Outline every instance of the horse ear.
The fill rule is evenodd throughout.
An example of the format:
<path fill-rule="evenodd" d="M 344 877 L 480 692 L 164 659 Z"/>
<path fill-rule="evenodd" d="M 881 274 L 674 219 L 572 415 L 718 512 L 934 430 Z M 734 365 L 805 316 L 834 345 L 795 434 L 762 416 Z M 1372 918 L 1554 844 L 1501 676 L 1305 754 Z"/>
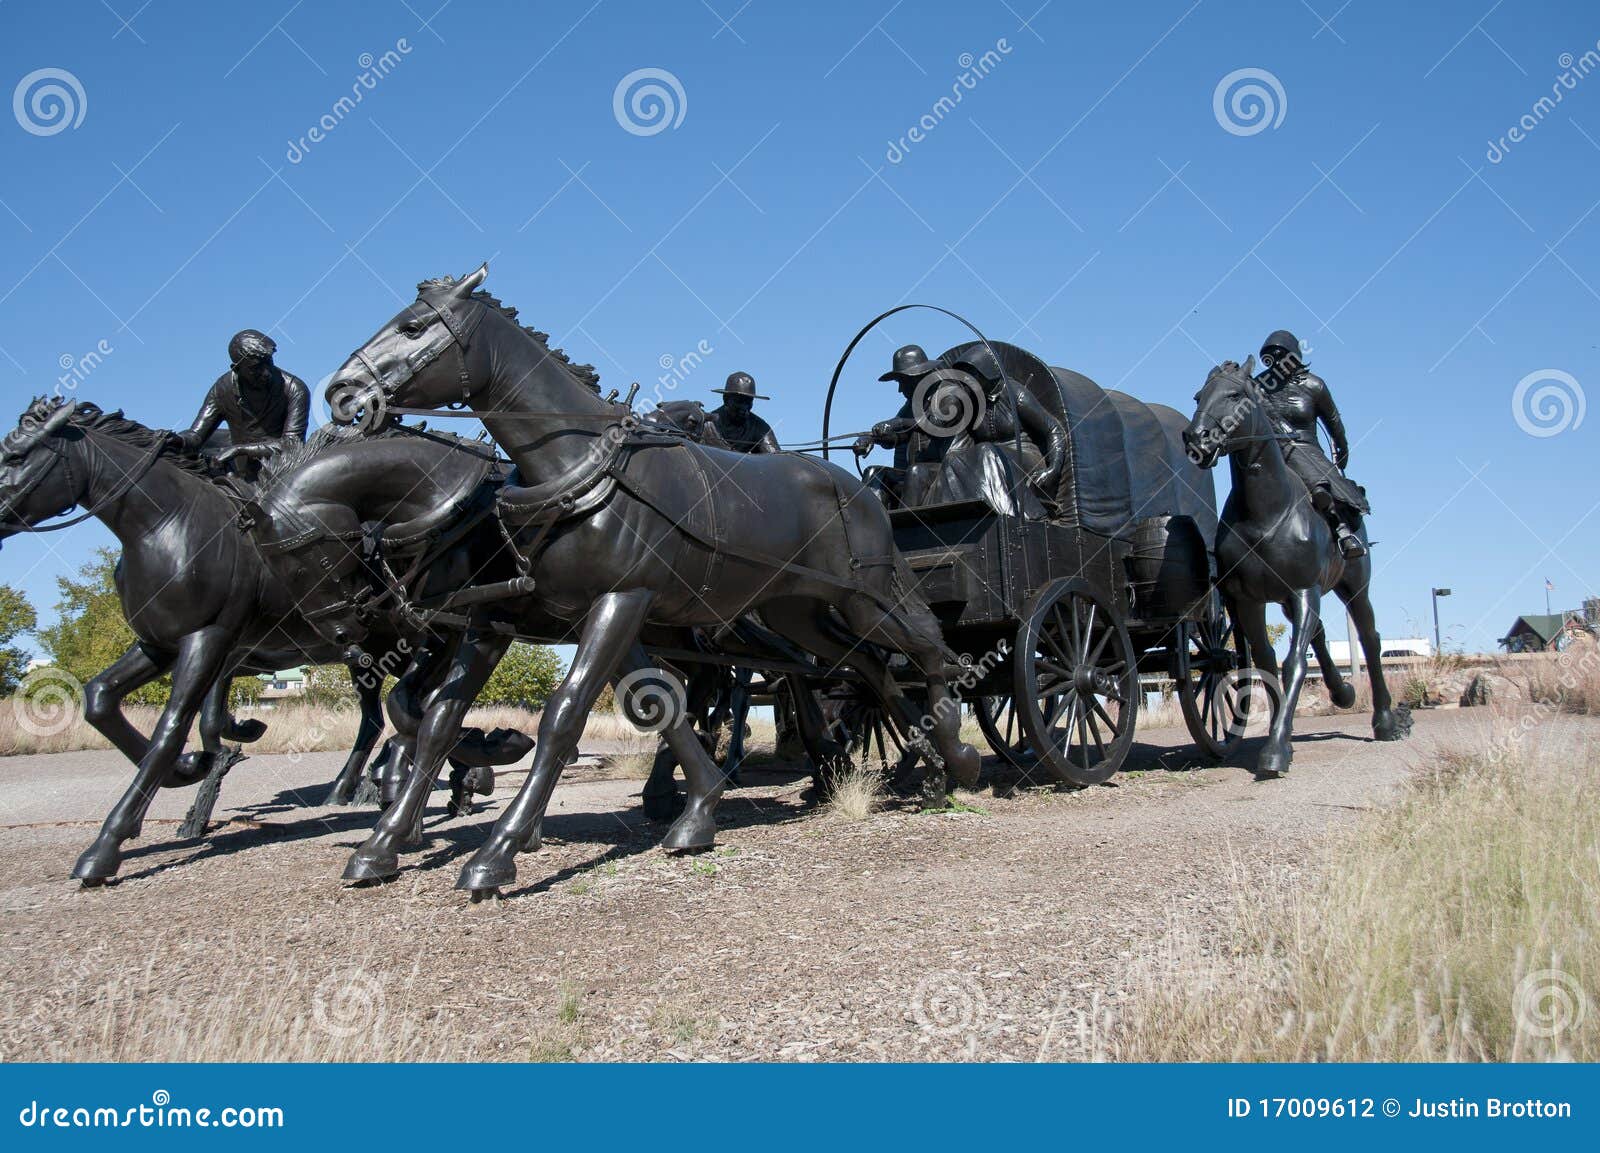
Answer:
<path fill-rule="evenodd" d="M 463 277 L 457 285 L 455 290 L 457 295 L 466 296 L 479 287 L 487 277 L 488 270 L 486 261 L 475 271 Z"/>
<path fill-rule="evenodd" d="M 1244 375 L 1254 378 L 1255 373 L 1256 359 L 1252 353 L 1242 367 Z"/>

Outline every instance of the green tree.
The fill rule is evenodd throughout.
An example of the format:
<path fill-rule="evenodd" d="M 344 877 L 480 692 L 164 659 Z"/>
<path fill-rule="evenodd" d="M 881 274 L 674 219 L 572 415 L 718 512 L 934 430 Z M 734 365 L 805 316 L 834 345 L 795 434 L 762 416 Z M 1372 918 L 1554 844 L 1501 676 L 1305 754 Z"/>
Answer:
<path fill-rule="evenodd" d="M 515 641 L 490 678 L 479 698 L 481 704 L 514 705 L 536 710 L 541 709 L 562 678 L 563 672 L 560 659 L 551 647 Z"/>
<path fill-rule="evenodd" d="M 9 585 L 0 584 L 0 697 L 13 695 L 25 673 L 29 658 L 26 651 L 12 643 L 19 635 L 32 632 L 37 624 L 36 612 L 21 591 Z"/>

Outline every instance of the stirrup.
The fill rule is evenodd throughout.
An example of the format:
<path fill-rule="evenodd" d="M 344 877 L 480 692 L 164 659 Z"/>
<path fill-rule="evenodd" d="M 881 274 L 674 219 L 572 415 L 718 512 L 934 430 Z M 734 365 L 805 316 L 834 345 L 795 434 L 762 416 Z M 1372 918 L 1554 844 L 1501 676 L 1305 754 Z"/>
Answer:
<path fill-rule="evenodd" d="M 1347 530 L 1339 535 L 1339 544 L 1341 555 L 1348 560 L 1357 559 L 1368 554 L 1368 550 L 1355 533 Z"/>

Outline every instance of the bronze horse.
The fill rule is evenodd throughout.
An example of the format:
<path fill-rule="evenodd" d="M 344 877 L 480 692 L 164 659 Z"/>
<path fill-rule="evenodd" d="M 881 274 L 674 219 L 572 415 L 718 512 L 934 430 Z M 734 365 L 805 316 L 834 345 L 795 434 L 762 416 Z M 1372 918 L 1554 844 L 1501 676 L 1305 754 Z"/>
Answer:
<path fill-rule="evenodd" d="M 95 841 L 79 858 L 71 874 L 88 886 L 102 884 L 118 872 L 123 842 L 139 834 L 148 805 L 158 788 L 194 784 L 204 773 L 201 760 L 179 756 L 201 706 L 225 719 L 225 686 L 232 676 L 300 664 L 342 662 L 349 647 L 324 639 L 307 619 L 297 596 L 277 578 L 254 543 L 239 527 L 236 501 L 209 478 L 204 463 L 175 451 L 170 434 L 85 403 L 39 400 L 0 445 L 0 538 L 27 530 L 76 506 L 103 521 L 123 546 L 115 578 L 125 617 L 138 640 L 130 649 L 84 688 L 84 717 L 138 767 L 133 783 L 113 808 Z M 406 668 L 421 640 L 387 627 L 374 633 L 355 680 L 363 709 L 359 737 L 335 785 L 335 794 L 349 795 L 382 729 L 380 698 L 384 672 Z M 127 694 L 171 671 L 172 691 L 149 739 L 136 730 L 121 711 Z"/>
<path fill-rule="evenodd" d="M 758 611 L 766 627 L 834 667 L 848 666 L 882 697 L 909 738 L 922 744 L 934 770 L 974 784 L 980 755 L 958 738 L 959 710 L 950 706 L 940 629 L 897 556 L 887 512 L 859 481 L 841 469 L 797 454 L 739 455 L 641 429 L 627 407 L 600 398 L 592 370 L 572 364 L 479 287 L 488 273 L 485 265 L 468 277 L 423 282 L 416 301 L 391 319 L 342 366 L 327 391 L 335 415 L 367 426 L 382 424 L 390 407 L 468 404 L 516 466 L 520 483 L 501 492 L 501 508 L 527 525 L 525 550 L 542 605 L 559 617 L 582 622 L 577 652 L 567 675 L 542 712 L 533 771 L 463 872 L 457 886 L 481 896 L 515 880 L 515 855 L 536 835 L 551 792 L 602 689 L 615 678 L 626 689 L 653 676 L 640 636 L 650 627 L 724 629 Z M 664 840 L 668 849 L 693 850 L 714 843 L 714 808 L 726 782 L 681 715 L 663 730 L 689 781 L 689 803 Z M 351 870 L 387 874 L 411 822 L 392 810 L 352 859 Z M 929 744 L 919 723 L 925 714 L 905 695 L 889 668 L 887 653 L 905 653 L 926 688 Z M 815 737 L 821 716 L 801 722 Z M 425 788 L 415 772 L 407 791 Z"/>
<path fill-rule="evenodd" d="M 1293 715 L 1306 672 L 1308 651 L 1316 651 L 1332 702 L 1343 708 L 1354 703 L 1355 690 L 1344 681 L 1326 649 L 1321 612 L 1321 596 L 1331 589 L 1345 603 L 1356 627 L 1370 672 L 1374 709 L 1372 723 L 1377 740 L 1397 740 L 1409 735 L 1411 720 L 1405 705 L 1394 706 L 1382 671 L 1381 642 L 1369 596 L 1371 556 L 1344 559 L 1326 519 L 1313 505 L 1305 485 L 1288 469 L 1274 424 L 1263 407 L 1252 356 L 1243 366 L 1229 361 L 1212 369 L 1196 398 L 1197 412 L 1183 435 L 1188 453 L 1203 468 L 1213 467 L 1223 455 L 1231 461 L 1231 489 L 1220 518 L 1215 547 L 1219 588 L 1246 648 L 1245 666 L 1264 671 L 1276 685 L 1280 671 L 1266 628 L 1265 606 L 1280 603 L 1292 626 L 1291 639 L 1270 732 L 1254 770 L 1260 779 L 1281 776 L 1291 764 Z"/>

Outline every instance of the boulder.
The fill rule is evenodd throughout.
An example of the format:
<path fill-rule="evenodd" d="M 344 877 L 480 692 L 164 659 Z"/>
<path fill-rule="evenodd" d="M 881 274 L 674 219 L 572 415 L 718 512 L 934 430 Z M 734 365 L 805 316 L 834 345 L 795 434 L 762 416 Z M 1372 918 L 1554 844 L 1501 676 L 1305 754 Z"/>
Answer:
<path fill-rule="evenodd" d="M 1523 695 L 1523 690 L 1509 678 L 1496 672 L 1481 670 L 1474 673 L 1459 696 L 1460 707 L 1471 707 L 1487 705 L 1492 702 L 1507 703 Z"/>

